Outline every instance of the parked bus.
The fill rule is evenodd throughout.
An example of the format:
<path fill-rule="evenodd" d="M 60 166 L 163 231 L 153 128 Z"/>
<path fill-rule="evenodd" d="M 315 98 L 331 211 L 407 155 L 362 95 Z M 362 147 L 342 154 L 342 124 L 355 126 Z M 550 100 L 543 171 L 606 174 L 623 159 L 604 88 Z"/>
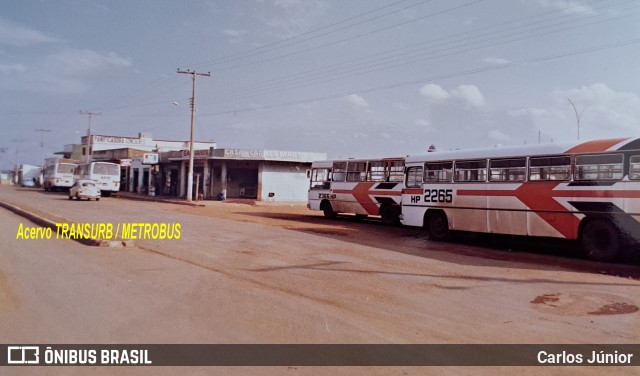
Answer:
<path fill-rule="evenodd" d="M 572 239 L 580 241 L 587 256 L 592 259 L 603 261 L 614 259 L 622 244 L 636 242 L 640 237 L 640 187 L 640 138 L 623 138 L 559 145 L 554 144 L 517 147 L 503 147 L 481 150 L 437 152 L 406 158 L 406 187 L 403 192 L 401 221 L 404 225 L 425 227 L 432 240 L 444 241 L 448 239 L 452 230 Z"/>
<path fill-rule="evenodd" d="M 313 162 L 309 172 L 310 186 L 308 193 L 308 207 L 312 210 L 322 210 L 326 218 L 335 218 L 338 213 L 354 214 L 359 217 L 365 217 L 371 215 L 381 216 L 384 224 L 399 224 L 400 204 L 404 178 L 404 160 L 400 158 L 386 158 L 384 159 L 356 159 Z"/>
<path fill-rule="evenodd" d="M 74 179 L 76 180 L 95 180 L 97 187 L 101 190 L 101 194 L 104 198 L 110 196 L 112 192 L 116 192 L 119 191 L 120 183 L 120 165 L 114 163 L 104 162 L 93 162 L 89 163 L 80 164 L 76 167 Z"/>
<path fill-rule="evenodd" d="M 58 158 L 47 158 L 45 161 L 45 165 L 43 173 L 43 180 L 44 178 L 43 188 L 47 191 L 62 189 L 68 189 L 74 184 L 74 174 L 78 161 L 70 159 Z"/>

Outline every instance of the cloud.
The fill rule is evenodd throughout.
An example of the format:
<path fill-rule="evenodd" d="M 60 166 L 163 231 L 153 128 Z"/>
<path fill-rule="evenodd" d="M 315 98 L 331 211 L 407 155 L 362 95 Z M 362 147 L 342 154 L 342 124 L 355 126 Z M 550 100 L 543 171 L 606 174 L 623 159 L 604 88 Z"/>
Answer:
<path fill-rule="evenodd" d="M 445 101 L 453 98 L 460 99 L 467 104 L 476 108 L 484 106 L 485 100 L 483 95 L 477 86 L 473 85 L 461 85 L 449 92 L 438 85 L 434 84 L 427 84 L 420 89 L 420 93 L 428 99 L 434 101 Z"/>
<path fill-rule="evenodd" d="M 244 37 L 248 34 L 248 30 L 239 29 L 241 30 L 231 29 L 225 29 L 221 31 L 222 34 L 229 37 L 228 42 L 231 43 L 238 43 L 242 42 Z"/>
<path fill-rule="evenodd" d="M 57 38 L 51 37 L 37 30 L 24 27 L 10 21 L 0 18 L 0 45 L 5 45 L 19 47 L 27 47 L 40 44 L 60 42 Z"/>
<path fill-rule="evenodd" d="M 262 2 L 271 6 L 271 9 L 266 10 L 264 16 L 264 21 L 271 30 L 272 34 L 282 38 L 290 38 L 310 29 L 320 21 L 325 14 L 328 7 L 328 3 L 320 0 L 268 0 Z"/>
<path fill-rule="evenodd" d="M 428 133 L 434 133 L 436 130 L 433 126 L 430 121 L 423 119 L 419 119 L 414 122 L 414 123 L 418 130 L 422 130 Z"/>
<path fill-rule="evenodd" d="M 526 108 L 508 111 L 508 114 L 513 117 L 529 117 L 537 128 L 550 135 L 557 140 L 576 140 L 578 123 L 572 105 L 568 102 L 569 98 L 575 105 L 580 117 L 580 131 L 581 139 L 592 138 L 627 136 L 640 133 L 640 97 L 637 93 L 616 91 L 603 83 L 599 83 L 577 88 L 557 89 L 549 94 L 551 102 L 547 108 Z"/>
<path fill-rule="evenodd" d="M 397 102 L 395 103 L 393 103 L 392 107 L 395 109 L 402 111 L 407 111 L 411 109 L 412 108 L 409 104 Z"/>
<path fill-rule="evenodd" d="M 83 49 L 64 49 L 49 55 L 45 56 L 33 63 L 24 65 L 22 64 L 0 65 L 0 73 L 4 76 L 0 83 L 0 88 L 5 90 L 29 92 L 44 94 L 74 94 L 86 92 L 90 87 L 89 80 L 94 78 L 93 73 L 125 68 L 132 66 L 131 60 L 120 56 L 112 51 L 106 53 Z"/>
<path fill-rule="evenodd" d="M 451 95 L 457 98 L 462 99 L 472 106 L 475 107 L 481 107 L 485 105 L 485 100 L 483 95 L 480 91 L 477 86 L 473 85 L 460 85 L 458 88 L 451 91 Z"/>
<path fill-rule="evenodd" d="M 519 109 L 515 109 L 509 110 L 507 111 L 508 115 L 512 116 L 513 117 L 523 117 L 532 116 L 536 117 L 543 116 L 547 116 L 551 113 L 546 109 L 534 108 L 521 108 Z"/>
<path fill-rule="evenodd" d="M 120 56 L 113 52 L 104 53 L 86 49 L 67 49 L 58 52 L 47 57 L 47 64 L 50 69 L 57 72 L 91 73 L 110 68 L 120 68 L 132 66 L 131 60 Z"/>
<path fill-rule="evenodd" d="M 488 133 L 488 137 L 490 140 L 497 141 L 511 141 L 511 137 L 504 133 L 498 130 L 492 130 Z"/>
<path fill-rule="evenodd" d="M 511 61 L 501 58 L 488 57 L 483 59 L 483 62 L 493 65 L 506 65 L 511 63 Z"/>
<path fill-rule="evenodd" d="M 588 16 L 597 14 L 596 10 L 587 4 L 582 1 L 560 0 L 533 0 L 531 1 L 543 7 L 550 8 L 554 8 L 562 11 L 567 14 L 575 14 L 586 15 Z"/>
<path fill-rule="evenodd" d="M 0 64 L 0 73 L 5 74 L 12 74 L 18 72 L 24 72 L 26 71 L 26 67 L 24 65 L 20 64 L 14 64 L 8 65 Z"/>
<path fill-rule="evenodd" d="M 248 32 L 245 30 L 223 29 L 225 30 L 222 30 L 222 34 L 235 38 L 239 38 L 247 34 Z"/>
<path fill-rule="evenodd" d="M 420 89 L 420 93 L 427 98 L 432 100 L 439 101 L 447 100 L 451 97 L 448 92 L 438 85 L 434 84 L 426 84 Z"/>
<path fill-rule="evenodd" d="M 344 96 L 345 100 L 357 108 L 369 108 L 369 104 L 367 100 L 364 98 L 356 94 L 350 94 L 352 95 Z"/>

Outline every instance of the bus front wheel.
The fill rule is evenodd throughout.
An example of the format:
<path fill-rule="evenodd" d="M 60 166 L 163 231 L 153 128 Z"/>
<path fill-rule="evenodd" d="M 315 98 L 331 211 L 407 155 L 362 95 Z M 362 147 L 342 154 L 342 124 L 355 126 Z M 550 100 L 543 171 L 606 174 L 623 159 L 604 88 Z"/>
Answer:
<path fill-rule="evenodd" d="M 581 232 L 580 240 L 584 251 L 587 258 L 596 261 L 610 261 L 616 257 L 620 248 L 620 235 L 618 230 L 610 221 L 602 219 L 595 219 L 587 222 Z"/>
<path fill-rule="evenodd" d="M 322 204 L 322 208 L 321 209 L 323 212 L 325 218 L 333 219 L 337 217 L 337 213 L 334 211 L 330 202 L 327 201 Z"/>
<path fill-rule="evenodd" d="M 435 211 L 428 214 L 426 221 L 426 228 L 429 234 L 430 239 L 437 241 L 446 241 L 450 239 L 451 233 L 448 226 L 448 222 L 447 217 L 445 213 L 441 211 Z"/>

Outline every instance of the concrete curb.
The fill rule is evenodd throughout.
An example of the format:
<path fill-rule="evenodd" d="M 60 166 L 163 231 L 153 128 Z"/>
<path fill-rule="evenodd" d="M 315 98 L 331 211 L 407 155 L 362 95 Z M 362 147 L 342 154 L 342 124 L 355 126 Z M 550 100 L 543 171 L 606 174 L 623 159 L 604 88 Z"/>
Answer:
<path fill-rule="evenodd" d="M 115 194 L 111 197 L 122 199 L 153 202 L 183 205 L 197 207 L 202 207 L 207 206 L 203 203 L 197 202 L 189 202 L 182 200 L 168 199 L 158 198 L 154 196 L 145 196 L 127 195 Z"/>
<path fill-rule="evenodd" d="M 42 227 L 50 228 L 55 232 L 57 228 L 56 223 L 19 207 L 0 200 L 0 206 L 1 206 L 21 216 L 26 218 Z M 94 239 L 69 239 L 74 240 L 83 244 L 91 246 L 116 248 L 129 247 L 134 247 L 136 243 L 132 240 L 116 240 Z"/>

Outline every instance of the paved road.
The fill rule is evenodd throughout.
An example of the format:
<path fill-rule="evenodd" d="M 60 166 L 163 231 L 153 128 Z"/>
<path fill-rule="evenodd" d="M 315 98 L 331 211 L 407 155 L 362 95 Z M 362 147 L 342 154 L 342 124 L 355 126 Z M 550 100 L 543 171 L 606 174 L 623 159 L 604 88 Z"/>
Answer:
<path fill-rule="evenodd" d="M 101 248 L 84 246 L 69 240 L 16 240 L 18 225 L 30 226 L 29 222 L 2 209 L 0 213 L 0 321 L 0 336 L 5 342 L 58 343 L 547 343 L 637 343 L 640 339 L 640 280 L 555 266 L 553 256 L 533 256 L 552 261 L 544 264 L 519 260 L 483 258 L 474 246 L 455 244 L 462 252 L 446 252 L 441 244 L 433 244 L 405 229 L 392 230 L 398 237 L 373 242 L 366 236 L 374 225 L 343 221 L 328 224 L 310 216 L 306 224 L 267 225 L 284 218 L 273 213 L 286 208 L 270 208 L 260 223 L 242 222 L 215 215 L 234 206 L 194 208 L 110 198 L 95 202 L 68 201 L 64 195 L 2 188 L 0 200 L 18 203 L 70 221 L 118 223 L 145 222 L 181 223 L 182 233 L 180 240 L 141 240 L 136 248 Z M 339 369 L 285 368 L 266 369 L 271 373 L 320 374 L 333 373 L 360 374 L 356 368 Z M 446 374 L 510 374 L 509 369 L 449 369 L 440 370 Z M 393 368 L 395 374 L 422 374 L 418 368 Z M 581 368 L 581 374 L 602 374 L 602 369 Z M 546 374 L 538 369 L 528 368 L 518 371 L 524 374 Z M 391 369 L 367 369 L 366 373 L 387 374 Z M 621 367 L 616 374 L 635 374 L 637 370 Z M 241 373 L 263 374 L 265 370 L 246 368 Z M 553 374 L 573 374 L 567 368 L 555 370 Z M 245 207 L 233 210 L 250 219 Z M 634 267 L 624 269 L 634 276 Z M 598 264 L 583 262 L 597 269 Z"/>

